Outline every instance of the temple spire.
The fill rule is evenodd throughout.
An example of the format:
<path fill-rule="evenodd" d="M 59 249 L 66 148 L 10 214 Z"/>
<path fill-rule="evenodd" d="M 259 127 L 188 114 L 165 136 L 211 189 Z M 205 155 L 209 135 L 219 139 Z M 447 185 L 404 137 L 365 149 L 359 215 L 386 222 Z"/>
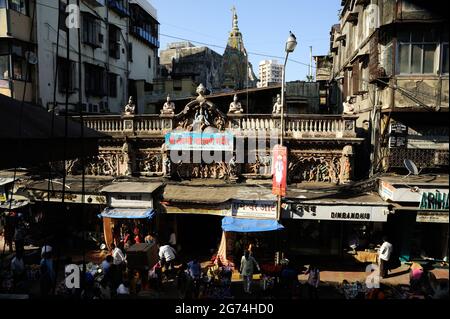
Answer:
<path fill-rule="evenodd" d="M 237 12 L 235 6 L 233 6 L 231 10 L 232 10 L 233 15 L 232 30 L 235 31 L 239 31 L 238 23 L 238 19 Z"/>

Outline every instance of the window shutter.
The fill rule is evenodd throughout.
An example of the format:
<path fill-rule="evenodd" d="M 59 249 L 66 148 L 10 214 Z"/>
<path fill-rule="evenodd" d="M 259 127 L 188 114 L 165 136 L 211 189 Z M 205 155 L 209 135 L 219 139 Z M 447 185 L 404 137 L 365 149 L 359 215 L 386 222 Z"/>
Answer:
<path fill-rule="evenodd" d="M 352 94 L 354 95 L 358 93 L 359 91 L 359 60 L 356 60 L 353 65 L 352 74 Z"/>

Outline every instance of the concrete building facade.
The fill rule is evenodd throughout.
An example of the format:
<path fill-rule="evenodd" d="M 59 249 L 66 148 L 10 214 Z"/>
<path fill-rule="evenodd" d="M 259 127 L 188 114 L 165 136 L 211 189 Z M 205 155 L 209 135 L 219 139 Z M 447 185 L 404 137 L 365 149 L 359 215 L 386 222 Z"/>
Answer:
<path fill-rule="evenodd" d="M 258 87 L 267 87 L 276 84 L 281 84 L 282 80 L 283 65 L 279 64 L 277 60 L 264 60 L 259 63 L 259 78 Z"/>
<path fill-rule="evenodd" d="M 78 45 L 78 33 L 76 28 L 68 28 L 65 23 L 67 16 L 66 10 L 67 2 L 62 0 L 58 9 L 58 2 L 46 0 L 37 6 L 36 25 L 38 49 L 38 61 L 39 83 L 37 103 L 49 109 L 53 109 L 55 103 L 60 113 L 66 109 L 66 91 L 69 95 L 67 112 L 79 112 L 79 89 L 82 95 L 81 108 L 86 113 L 120 113 L 127 102 L 129 96 L 133 96 L 139 113 L 143 108 L 143 98 L 145 90 L 149 90 L 156 74 L 159 24 L 157 20 L 156 11 L 147 0 L 132 0 L 128 1 L 110 0 L 86 0 L 81 2 L 79 25 L 81 38 L 81 74 L 79 74 Z M 59 31 L 59 50 L 57 47 Z M 81 75 L 81 89 L 79 79 Z M 55 87 L 55 74 L 57 79 Z M 66 49 L 69 42 L 69 50 Z"/>

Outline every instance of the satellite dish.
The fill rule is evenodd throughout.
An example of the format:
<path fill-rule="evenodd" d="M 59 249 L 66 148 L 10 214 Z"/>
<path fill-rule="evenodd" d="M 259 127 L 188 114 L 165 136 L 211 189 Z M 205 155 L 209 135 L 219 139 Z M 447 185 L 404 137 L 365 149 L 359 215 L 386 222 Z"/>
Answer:
<path fill-rule="evenodd" d="M 412 160 L 406 159 L 404 161 L 404 165 L 407 169 L 409 172 L 409 173 L 406 177 L 412 174 L 413 175 L 418 175 L 419 173 L 419 171 L 416 165 Z"/>
<path fill-rule="evenodd" d="M 25 54 L 25 56 L 28 62 L 29 63 L 33 65 L 36 65 L 38 63 L 38 59 L 35 53 L 30 51 L 26 51 Z"/>

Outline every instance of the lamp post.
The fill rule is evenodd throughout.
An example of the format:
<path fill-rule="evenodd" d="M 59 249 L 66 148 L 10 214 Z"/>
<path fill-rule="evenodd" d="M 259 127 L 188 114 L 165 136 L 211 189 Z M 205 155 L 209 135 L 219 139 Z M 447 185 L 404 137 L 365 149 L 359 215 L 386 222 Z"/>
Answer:
<path fill-rule="evenodd" d="M 284 130 L 284 115 L 285 93 L 285 71 L 288 58 L 289 54 L 293 52 L 295 49 L 297 45 L 297 43 L 295 35 L 290 32 L 290 34 L 286 42 L 285 49 L 286 55 L 282 72 L 282 78 L 281 99 L 281 112 L 280 116 L 281 124 L 281 132 L 280 145 L 283 146 Z"/>
<path fill-rule="evenodd" d="M 285 45 L 285 49 L 286 55 L 282 72 L 282 76 L 281 99 L 281 110 L 280 119 L 281 123 L 280 128 L 281 132 L 280 137 L 280 146 L 283 146 L 284 136 L 284 115 L 285 93 L 285 71 L 288 58 L 289 54 L 295 50 L 297 43 L 295 35 L 291 31 Z M 277 220 L 279 220 L 281 216 L 281 195 L 278 195 L 277 214 Z"/>

